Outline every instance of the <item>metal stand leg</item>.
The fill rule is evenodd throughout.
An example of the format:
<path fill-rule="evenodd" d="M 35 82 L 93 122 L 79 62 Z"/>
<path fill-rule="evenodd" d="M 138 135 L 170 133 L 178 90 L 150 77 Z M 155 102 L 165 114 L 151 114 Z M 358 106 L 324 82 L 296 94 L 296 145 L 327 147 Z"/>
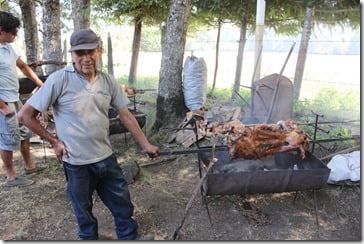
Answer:
<path fill-rule="evenodd" d="M 207 197 L 203 195 L 202 196 L 202 204 L 205 205 L 206 210 L 208 217 L 210 225 L 211 228 L 212 224 L 210 213 L 209 211 Z"/>
<path fill-rule="evenodd" d="M 295 191 L 294 200 L 293 198 L 293 203 L 294 205 L 298 194 L 298 191 Z"/>
<path fill-rule="evenodd" d="M 316 191 L 314 188 L 313 193 L 314 204 L 315 210 L 316 220 L 317 230 L 319 234 L 319 223 L 318 219 L 317 206 Z"/>
<path fill-rule="evenodd" d="M 319 236 L 319 224 L 318 215 L 317 206 L 316 191 L 317 190 L 313 189 L 313 197 L 315 212 L 316 223 L 317 227 L 317 232 Z M 295 194 L 293 201 L 294 204 L 295 202 L 297 197 L 298 191 L 296 191 Z"/>

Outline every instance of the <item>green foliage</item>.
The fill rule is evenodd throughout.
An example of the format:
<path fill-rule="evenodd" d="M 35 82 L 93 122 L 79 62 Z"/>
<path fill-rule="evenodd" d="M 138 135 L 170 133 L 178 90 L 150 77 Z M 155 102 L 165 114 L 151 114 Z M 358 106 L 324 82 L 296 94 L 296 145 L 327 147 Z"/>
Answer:
<path fill-rule="evenodd" d="M 360 91 L 353 89 L 337 89 L 331 87 L 327 87 L 319 90 L 313 99 L 307 100 L 309 99 L 300 100 L 294 104 L 294 109 L 295 117 L 312 117 L 311 111 L 318 114 L 323 115 L 328 120 L 341 120 L 346 119 L 355 120 L 360 119 Z"/>
<path fill-rule="evenodd" d="M 315 122 L 316 117 L 312 112 L 319 114 L 324 116 L 319 118 L 318 122 L 327 121 L 360 120 L 360 91 L 353 89 L 336 89 L 328 87 L 330 88 L 321 88 L 314 97 L 312 100 L 305 99 L 298 101 L 294 104 L 294 117 L 297 121 L 313 123 Z M 332 138 L 343 138 L 352 136 L 350 129 L 347 127 L 347 124 L 319 124 L 319 129 L 316 133 L 316 140 Z M 345 141 L 325 143 L 325 147 L 334 152 L 338 148 L 343 148 L 355 145 L 355 140 L 345 140 Z M 301 128 L 309 135 L 313 138 L 315 129 L 314 125 L 302 125 Z"/>
<path fill-rule="evenodd" d="M 151 77 L 147 76 L 138 76 L 136 81 L 135 84 L 135 89 L 156 89 L 158 88 L 159 78 L 154 76 Z M 118 83 L 128 85 L 128 77 L 127 75 L 123 75 L 125 76 L 117 77 L 116 80 Z"/>
<path fill-rule="evenodd" d="M 309 6 L 315 9 L 314 22 L 325 23 L 329 25 L 344 24 L 348 24 L 354 27 L 358 27 L 360 20 L 360 9 L 359 0 L 336 0 L 332 1 L 322 0 L 270 0 L 266 1 L 265 16 L 265 25 L 270 28 L 273 28 L 276 33 L 290 35 L 297 35 L 301 33 L 306 10 L 306 7 Z M 216 27 L 219 21 L 223 23 L 230 22 L 234 23 L 239 26 L 241 25 L 241 19 L 245 10 L 248 13 L 247 24 L 249 31 L 253 32 L 255 28 L 256 14 L 256 1 L 252 1 L 248 0 L 245 7 L 244 1 L 228 0 L 209 0 L 203 1 L 195 0 L 193 3 L 190 26 L 199 25 L 211 26 Z"/>
<path fill-rule="evenodd" d="M 291 1 L 281 0 L 266 1 L 265 25 L 274 29 L 277 34 L 296 35 L 300 33 L 301 29 L 301 23 L 304 17 L 305 13 L 305 8 Z"/>
<path fill-rule="evenodd" d="M 233 105 L 236 106 L 240 106 L 244 108 L 250 108 L 251 98 L 251 91 L 250 89 L 241 87 L 239 91 L 240 98 L 238 95 L 238 97 L 234 102 L 233 100 Z"/>
<path fill-rule="evenodd" d="M 251 106 L 246 103 L 250 103 L 251 98 L 251 94 L 249 90 L 245 88 L 241 88 L 239 92 L 240 96 L 244 99 L 242 99 L 238 97 L 235 101 L 231 102 L 232 88 L 215 88 L 213 92 L 211 91 L 212 87 L 209 86 L 208 89 L 206 103 L 203 105 L 207 108 L 211 108 L 212 106 L 216 106 L 217 104 L 224 105 L 230 105 L 243 107 L 248 107 Z"/>
<path fill-rule="evenodd" d="M 104 0 L 92 0 L 93 10 L 98 13 L 98 16 L 102 18 L 112 20 L 116 22 L 124 21 L 126 17 L 130 17 L 134 18 L 137 17 L 141 19 L 143 23 L 150 24 L 158 24 L 165 20 L 168 12 L 169 0 L 126 0 L 122 1 Z"/>
<path fill-rule="evenodd" d="M 307 5 L 315 9 L 314 21 L 332 26 L 338 24 L 349 25 L 355 28 L 360 28 L 360 0 L 335 0 L 331 1 L 323 0 L 270 0 L 266 2 L 265 19 L 265 25 L 270 28 L 274 29 L 277 34 L 296 35 L 301 33 L 306 9 Z M 140 18 L 144 25 L 158 26 L 165 21 L 168 15 L 169 5 L 170 1 L 166 0 L 127 0 L 123 1 L 101 0 L 92 0 L 93 16 L 104 21 L 110 21 L 120 23 L 131 23 L 135 17 Z M 240 26 L 243 12 L 247 10 L 248 16 L 247 21 L 248 31 L 253 33 L 255 28 L 256 8 L 256 1 L 247 0 L 247 7 L 244 8 L 243 0 L 239 1 L 233 0 L 193 0 L 188 30 L 189 34 L 198 32 L 201 26 L 216 27 L 218 22 L 227 23 L 233 23 Z M 156 51 L 160 50 L 160 38 L 155 37 L 160 34 L 159 29 L 157 34 L 147 33 L 142 34 L 143 39 L 141 45 L 142 50 Z M 149 38 L 143 38 L 144 34 Z"/>
<path fill-rule="evenodd" d="M 350 137 L 351 135 L 351 133 L 349 129 L 345 127 L 341 126 L 340 126 L 336 128 L 334 128 L 334 129 L 330 131 L 330 135 L 334 137 Z"/>
<path fill-rule="evenodd" d="M 126 75 L 125 75 L 115 78 L 116 81 L 121 84 L 125 84 L 125 86 L 128 82 L 128 76 Z"/>
<path fill-rule="evenodd" d="M 217 22 L 221 21 L 222 22 L 231 22 L 241 23 L 241 17 L 243 10 L 243 6 L 241 1 L 231 0 L 210 0 L 208 1 L 193 1 L 193 5 L 194 7 L 192 12 L 192 16 L 198 19 L 199 22 L 209 26 L 217 26 Z"/>
<path fill-rule="evenodd" d="M 320 2 L 316 0 L 314 5 L 316 10 L 315 19 L 321 23 L 325 23 L 329 25 L 348 24 L 354 28 L 360 28 L 360 0 L 345 0 L 325 1 L 321 0 Z"/>
<path fill-rule="evenodd" d="M 227 103 L 230 101 L 231 95 L 231 88 L 220 88 L 222 89 L 215 88 L 215 89 L 212 94 L 211 91 L 211 87 L 209 87 L 208 90 L 207 97 L 209 101 L 207 104 L 208 105 L 210 105 L 216 100 L 222 103 Z"/>
<path fill-rule="evenodd" d="M 329 0 L 331 1 L 323 0 L 292 0 L 286 1 L 295 4 L 297 9 L 301 9 L 302 10 L 308 7 L 315 9 L 314 21 L 317 23 L 326 24 L 329 26 L 340 25 L 344 25 L 348 24 L 354 28 L 360 28 L 360 0 Z M 303 17 L 295 19 L 303 21 Z"/>
<path fill-rule="evenodd" d="M 159 28 L 157 27 L 145 27 L 142 32 L 141 45 L 140 49 L 141 51 L 150 52 L 160 52 L 161 50 L 161 32 Z"/>
<path fill-rule="evenodd" d="M 0 0 L 0 11 L 9 11 L 9 5 L 8 1 L 4 0 Z"/>
<path fill-rule="evenodd" d="M 298 101 L 294 104 L 294 117 L 297 121 L 304 122 L 315 122 L 315 116 L 312 112 L 322 115 L 324 117 L 319 117 L 319 121 L 333 121 L 356 120 L 360 120 L 360 91 L 353 89 L 333 89 L 335 88 L 321 88 L 312 100 L 305 99 Z M 318 130 L 316 135 L 316 139 L 351 137 L 351 130 L 344 126 L 335 126 L 328 124 L 322 124 L 318 127 L 324 131 L 328 131 L 328 133 Z M 314 135 L 314 126 L 308 126 L 302 126 L 303 130 L 310 135 Z M 349 146 L 355 143 L 352 141 L 345 141 L 341 142 L 341 147 L 345 144 Z M 337 142 L 327 144 L 333 146 L 337 145 Z"/>

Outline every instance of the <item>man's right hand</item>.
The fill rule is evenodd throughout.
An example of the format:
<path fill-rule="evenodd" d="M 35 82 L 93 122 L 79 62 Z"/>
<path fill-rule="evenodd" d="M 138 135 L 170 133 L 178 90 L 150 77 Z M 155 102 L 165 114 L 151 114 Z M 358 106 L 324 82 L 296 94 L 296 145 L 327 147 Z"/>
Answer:
<path fill-rule="evenodd" d="M 14 113 L 8 105 L 4 103 L 5 104 L 1 107 L 0 108 L 0 112 L 4 114 L 2 115 L 9 116 L 10 116 L 14 114 Z"/>
<path fill-rule="evenodd" d="M 64 156 L 68 157 L 68 154 L 65 146 L 63 142 L 57 139 L 51 142 L 52 145 L 57 158 L 58 159 L 61 164 L 62 162 L 62 157 Z"/>

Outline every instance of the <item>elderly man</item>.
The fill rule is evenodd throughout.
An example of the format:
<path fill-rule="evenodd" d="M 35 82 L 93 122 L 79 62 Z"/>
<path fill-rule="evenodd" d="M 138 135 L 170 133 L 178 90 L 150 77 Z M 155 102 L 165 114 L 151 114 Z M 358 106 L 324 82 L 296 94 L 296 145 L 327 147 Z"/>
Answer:
<path fill-rule="evenodd" d="M 92 194 L 96 190 L 101 199 L 111 212 L 114 218 L 118 239 L 127 240 L 140 238 L 137 231 L 138 225 L 133 218 L 133 205 L 130 199 L 129 190 L 122 171 L 118 164 L 112 149 L 108 134 L 109 126 L 108 110 L 110 106 L 116 109 L 122 122 L 139 144 L 145 153 L 158 157 L 158 147 L 150 144 L 142 131 L 135 118 L 129 111 L 127 107 L 129 100 L 122 91 L 120 85 L 109 75 L 97 70 L 99 60 L 102 53 L 98 36 L 90 29 L 81 29 L 72 34 L 70 40 L 73 65 L 64 68 L 50 75 L 45 83 L 37 93 L 30 98 L 18 114 L 18 118 L 33 131 L 43 138 L 50 141 L 54 149 L 56 155 L 63 163 L 67 184 L 67 191 L 70 197 L 79 226 L 78 234 L 81 240 L 98 239 L 98 227 L 97 220 L 92 212 Z M 38 113 L 44 111 L 52 105 L 58 138 L 54 138 L 41 126 L 36 118 Z"/>

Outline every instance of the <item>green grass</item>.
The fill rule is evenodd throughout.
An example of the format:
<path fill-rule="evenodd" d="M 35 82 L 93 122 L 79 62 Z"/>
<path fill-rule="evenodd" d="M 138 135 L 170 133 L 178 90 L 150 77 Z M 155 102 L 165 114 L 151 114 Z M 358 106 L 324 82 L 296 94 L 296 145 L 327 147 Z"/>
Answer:
<path fill-rule="evenodd" d="M 135 89 L 157 89 L 158 87 L 159 77 L 149 76 L 142 77 L 144 76 L 140 77 L 137 77 L 137 79 L 134 86 Z M 128 76 L 126 75 L 118 77 L 117 76 L 116 80 L 118 83 L 127 85 L 128 87 Z"/>
<path fill-rule="evenodd" d="M 232 92 L 232 87 L 228 88 L 215 88 L 213 92 L 212 91 L 212 87 L 208 85 L 207 97 L 205 105 L 205 107 L 209 108 L 217 104 L 224 105 L 240 106 L 244 107 L 248 106 L 249 103 L 250 105 L 251 95 L 250 90 L 246 88 L 240 88 L 239 95 L 236 100 L 232 101 L 231 102 Z"/>
<path fill-rule="evenodd" d="M 317 91 L 314 97 L 310 99 L 304 99 L 300 100 L 294 104 L 294 111 L 295 117 L 302 118 L 308 117 L 306 120 L 313 115 L 312 112 L 319 114 L 324 116 L 325 120 L 360 120 L 360 91 L 357 89 L 341 89 L 333 87 L 328 87 L 324 86 L 326 87 L 317 88 Z"/>

